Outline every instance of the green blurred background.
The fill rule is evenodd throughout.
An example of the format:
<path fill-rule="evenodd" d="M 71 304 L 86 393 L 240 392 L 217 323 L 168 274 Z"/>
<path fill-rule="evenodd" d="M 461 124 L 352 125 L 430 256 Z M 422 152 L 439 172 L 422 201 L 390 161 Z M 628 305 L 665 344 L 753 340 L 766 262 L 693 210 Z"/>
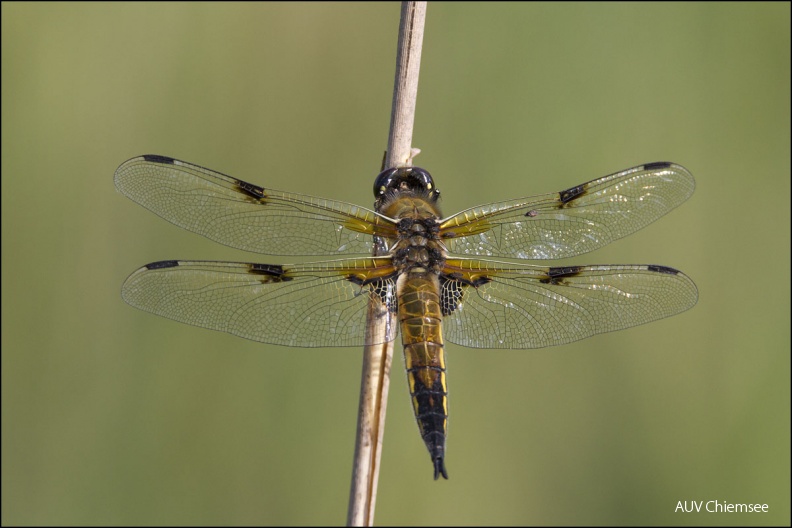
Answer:
<path fill-rule="evenodd" d="M 171 155 L 267 186 L 371 206 L 371 185 L 386 145 L 395 59 L 399 4 L 2 4 L 2 524 L 342 524 L 346 516 L 362 351 L 354 349 L 294 349 L 264 345 L 154 317 L 125 305 L 118 294 L 125 276 L 147 262 L 174 258 L 285 262 L 230 249 L 175 227 L 118 194 L 112 185 L 113 170 L 129 157 L 147 153 Z M 790 4 L 465 4 L 429 5 L 414 142 L 442 190 L 446 214 L 489 201 L 554 191 L 643 162 L 669 160 L 688 166 L 698 180 L 692 200 L 639 233 L 569 263 L 656 263 L 680 268 L 697 282 L 701 298 L 694 310 L 660 322 L 560 347 L 533 351 L 487 351 L 448 346 L 451 411 L 447 482 L 433 482 L 431 464 L 415 426 L 399 354 L 395 361 L 376 516 L 377 524 L 788 524 L 790 520 Z M 678 500 L 769 504 L 767 514 L 675 514 Z"/>

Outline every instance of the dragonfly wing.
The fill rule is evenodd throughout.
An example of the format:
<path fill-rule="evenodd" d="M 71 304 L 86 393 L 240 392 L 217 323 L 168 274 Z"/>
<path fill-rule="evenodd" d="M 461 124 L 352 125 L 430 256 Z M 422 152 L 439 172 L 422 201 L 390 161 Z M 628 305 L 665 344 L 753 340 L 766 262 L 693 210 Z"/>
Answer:
<path fill-rule="evenodd" d="M 686 200 L 694 191 L 695 183 L 692 175 L 682 166 L 667 162 L 658 162 L 643 165 L 604 177 L 555 193 L 496 203 L 464 211 L 441 221 L 440 232 L 450 252 L 462 255 L 474 255 L 529 259 L 561 259 L 592 251 L 638 230 L 659 218 Z"/>
<path fill-rule="evenodd" d="M 371 300 L 381 307 L 380 316 L 384 317 L 397 310 L 395 271 L 388 258 L 365 258 L 294 265 L 278 265 L 200 261 L 167 261 L 152 263 L 132 273 L 122 287 L 122 298 L 134 307 L 188 324 L 229 333 L 252 340 L 286 346 L 311 347 L 359 346 L 391 341 L 398 331 L 396 325 L 389 325 L 384 338 L 374 339 L 366 337 L 366 314 Z"/>
<path fill-rule="evenodd" d="M 686 275 L 676 269 L 654 265 L 617 265 L 544 267 L 466 259 L 449 260 L 441 278 L 441 295 L 444 317 L 444 333 L 447 341 L 474 348 L 511 348 L 518 349 L 537 348 L 568 343 L 601 333 L 624 329 L 680 313 L 695 305 L 698 297 L 696 286 Z"/>
<path fill-rule="evenodd" d="M 373 211 L 350 204 L 293 193 L 287 193 L 268 189 L 189 163 L 158 155 L 147 155 L 128 160 L 115 171 L 115 186 L 125 195 L 170 222 L 223 244 L 248 251 L 273 255 L 316 255 L 371 254 L 373 235 L 389 238 L 395 235 L 396 229 L 393 221 Z"/>

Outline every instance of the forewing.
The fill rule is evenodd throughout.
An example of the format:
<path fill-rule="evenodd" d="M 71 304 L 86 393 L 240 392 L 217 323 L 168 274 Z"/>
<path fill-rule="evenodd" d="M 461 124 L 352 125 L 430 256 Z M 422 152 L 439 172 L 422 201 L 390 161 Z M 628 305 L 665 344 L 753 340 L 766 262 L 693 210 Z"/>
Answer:
<path fill-rule="evenodd" d="M 370 210 L 350 204 L 268 189 L 195 165 L 163 156 L 147 155 L 128 160 L 115 171 L 115 186 L 125 195 L 170 222 L 223 244 L 248 251 L 273 255 L 314 255 L 371 254 L 372 236 L 395 237 L 395 227 L 389 219 Z"/>
<path fill-rule="evenodd" d="M 366 338 L 366 315 L 371 298 L 380 309 L 377 315 L 384 317 L 396 311 L 395 272 L 388 258 L 367 258 L 294 265 L 282 265 L 197 261 L 167 261 L 152 263 L 136 271 L 128 277 L 122 288 L 122 298 L 133 307 L 188 324 L 229 333 L 252 340 L 286 346 L 313 347 L 358 346 L 391 341 L 397 333 L 397 325 L 388 325 L 384 338 Z"/>
<path fill-rule="evenodd" d="M 444 318 L 444 335 L 448 341 L 469 347 L 526 349 L 565 344 L 597 334 L 628 328 L 683 312 L 696 304 L 698 295 L 695 284 L 682 272 L 668 267 L 652 265 L 619 265 L 543 267 L 465 259 L 449 260 L 441 278 L 441 295 Z"/>
<path fill-rule="evenodd" d="M 475 255 L 530 259 L 559 259 L 589 252 L 634 232 L 659 218 L 686 200 L 694 191 L 695 183 L 692 175 L 682 166 L 667 162 L 657 162 L 636 167 L 573 187 L 560 192 L 492 204 L 467 210 L 441 221 L 440 232 L 450 252 L 462 255 Z"/>

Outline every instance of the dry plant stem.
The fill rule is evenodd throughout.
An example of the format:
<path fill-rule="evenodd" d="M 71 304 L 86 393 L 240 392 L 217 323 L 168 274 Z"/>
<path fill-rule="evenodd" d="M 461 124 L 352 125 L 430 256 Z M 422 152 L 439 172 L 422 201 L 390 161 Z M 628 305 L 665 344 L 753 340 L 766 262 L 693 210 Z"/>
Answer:
<path fill-rule="evenodd" d="M 412 165 L 412 139 L 417 93 L 426 10 L 426 2 L 402 2 L 397 59 L 397 68 L 394 85 L 394 93 L 386 163 L 386 168 Z"/>
<path fill-rule="evenodd" d="M 353 473 L 347 522 L 347 526 L 372 526 L 373 524 L 390 373 L 394 342 L 365 346 Z M 413 156 L 419 151 L 411 146 L 426 9 L 426 2 L 402 2 L 393 103 L 385 168 L 411 165 Z M 389 327 L 398 323 L 394 314 L 383 313 L 379 303 L 371 303 L 369 307 L 367 336 L 385 335 Z M 374 254 L 379 255 L 376 247 Z"/>

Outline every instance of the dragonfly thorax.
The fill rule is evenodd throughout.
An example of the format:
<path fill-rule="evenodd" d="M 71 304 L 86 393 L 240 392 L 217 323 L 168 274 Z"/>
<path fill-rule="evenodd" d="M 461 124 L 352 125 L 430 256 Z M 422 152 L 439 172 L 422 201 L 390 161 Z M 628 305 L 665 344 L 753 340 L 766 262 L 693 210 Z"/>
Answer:
<path fill-rule="evenodd" d="M 400 271 L 415 271 L 423 273 L 427 271 L 439 273 L 445 264 L 446 249 L 439 237 L 438 220 L 433 216 L 421 218 L 402 218 L 398 225 L 399 237 L 391 252 L 394 264 Z"/>

